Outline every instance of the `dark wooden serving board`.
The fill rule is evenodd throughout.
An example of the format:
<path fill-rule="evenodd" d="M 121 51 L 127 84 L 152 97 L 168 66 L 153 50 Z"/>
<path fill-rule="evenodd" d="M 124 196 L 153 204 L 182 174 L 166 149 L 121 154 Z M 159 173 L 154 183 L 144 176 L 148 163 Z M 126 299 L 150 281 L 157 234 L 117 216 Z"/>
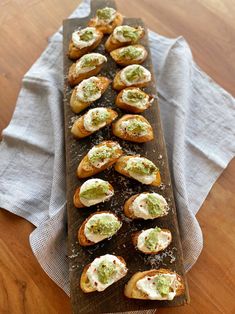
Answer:
<path fill-rule="evenodd" d="M 82 140 L 74 139 L 70 131 L 72 125 L 77 116 L 71 110 L 69 104 L 71 89 L 67 82 L 68 69 L 73 62 L 67 58 L 68 47 L 72 32 L 79 27 L 85 27 L 90 17 L 94 16 L 96 9 L 108 6 L 116 7 L 114 1 L 97 0 L 91 3 L 91 13 L 89 17 L 65 20 L 63 25 L 64 47 L 64 74 L 65 78 L 64 87 L 65 142 L 66 154 L 67 194 L 68 229 L 68 249 L 72 307 L 74 313 L 94 313 L 123 312 L 133 310 L 153 309 L 157 307 L 183 305 L 189 300 L 186 280 L 183 267 L 183 259 L 175 205 L 167 159 L 166 149 L 162 130 L 158 103 L 156 99 L 150 109 L 143 113 L 153 127 L 155 139 L 149 143 L 138 144 L 122 141 L 111 134 L 111 128 L 107 127 L 87 138 Z M 113 169 L 107 170 L 95 176 L 109 181 L 114 186 L 115 194 L 110 201 L 90 208 L 76 209 L 73 204 L 73 195 L 76 188 L 86 180 L 81 180 L 76 177 L 76 169 L 83 156 L 96 144 L 107 139 L 117 140 L 127 154 L 139 154 L 150 159 L 159 167 L 162 179 L 162 184 L 159 188 L 147 186 L 122 176 Z M 186 293 L 172 301 L 148 301 L 128 299 L 123 295 L 124 285 L 135 272 L 161 267 L 172 269 L 183 276 L 186 286 Z M 80 277 L 84 266 L 88 264 L 98 257 L 107 253 L 123 256 L 129 269 L 127 276 L 111 286 L 103 292 L 83 293 L 79 285 Z M 123 225 L 119 232 L 111 240 L 107 240 L 92 247 L 86 248 L 79 246 L 77 239 L 77 232 L 84 219 L 97 210 L 105 210 L 115 212 L 123 221 Z M 151 221 L 132 221 L 126 218 L 123 213 L 123 207 L 124 201 L 134 194 L 146 191 L 155 191 L 163 195 L 169 203 L 170 211 L 167 216 Z M 157 226 L 170 229 L 173 235 L 173 240 L 170 246 L 160 254 L 153 256 L 147 256 L 136 251 L 131 242 L 131 232 Z M 112 79 L 120 68 L 104 50 L 104 43 L 107 38 L 106 35 L 101 44 L 95 51 L 105 54 L 108 59 L 107 65 L 102 69 L 101 74 Z M 119 112 L 119 118 L 123 113 L 115 107 L 114 100 L 117 93 L 110 86 L 104 95 L 90 107 L 105 106 L 112 107 Z M 156 95 L 156 90 L 147 32 L 141 42 L 150 53 L 143 65 L 152 72 L 153 80 L 145 90 L 147 93 Z M 141 19 L 132 19 L 126 18 L 124 23 L 133 26 L 144 25 Z"/>

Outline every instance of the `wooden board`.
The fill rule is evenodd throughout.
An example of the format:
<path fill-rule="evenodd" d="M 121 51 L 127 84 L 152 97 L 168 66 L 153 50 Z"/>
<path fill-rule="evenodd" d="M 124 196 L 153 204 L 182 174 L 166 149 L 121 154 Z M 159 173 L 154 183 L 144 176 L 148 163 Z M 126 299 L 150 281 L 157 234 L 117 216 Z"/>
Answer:
<path fill-rule="evenodd" d="M 65 139 L 66 155 L 67 189 L 68 233 L 68 253 L 70 260 L 71 301 L 74 313 L 87 313 L 118 312 L 156 308 L 162 306 L 171 306 L 182 305 L 189 301 L 187 285 L 183 267 L 183 260 L 176 211 L 170 177 L 164 139 L 161 124 L 158 104 L 156 98 L 152 107 L 143 114 L 153 126 L 155 140 L 144 144 L 135 144 L 123 141 L 113 136 L 110 127 L 104 129 L 85 139 L 78 141 L 72 137 L 70 130 L 76 116 L 70 109 L 69 102 L 71 91 L 66 78 L 69 67 L 73 62 L 67 58 L 68 45 L 73 31 L 79 27 L 85 27 L 90 17 L 94 15 L 97 8 L 107 6 L 115 7 L 114 1 L 92 1 L 91 15 L 81 19 L 70 19 L 64 21 L 64 64 L 65 86 L 64 106 L 65 118 Z M 80 161 L 90 148 L 101 141 L 106 139 L 118 140 L 126 154 L 139 154 L 152 160 L 160 169 L 163 184 L 159 188 L 155 187 L 144 186 L 136 181 L 125 178 L 111 169 L 95 176 L 109 181 L 114 187 L 115 195 L 109 202 L 86 209 L 76 209 L 73 205 L 73 195 L 76 188 L 86 180 L 81 180 L 76 177 L 76 169 Z M 127 299 L 123 294 L 124 285 L 135 272 L 160 267 L 172 269 L 183 276 L 186 284 L 186 293 L 172 301 L 147 301 Z M 123 256 L 129 269 L 127 276 L 101 293 L 96 292 L 88 294 L 82 292 L 79 285 L 80 277 L 84 266 L 91 262 L 97 257 L 107 253 Z M 77 240 L 77 232 L 84 219 L 95 211 L 104 209 L 114 211 L 123 221 L 123 226 L 116 237 L 89 248 L 80 247 Z M 161 194 L 167 199 L 170 209 L 168 216 L 152 221 L 131 221 L 123 215 L 123 202 L 132 195 L 144 191 L 155 191 Z M 146 256 L 136 251 L 131 242 L 131 232 L 157 226 L 170 229 L 173 235 L 173 240 L 170 246 L 163 252 L 155 256 Z M 107 38 L 106 35 L 101 44 L 95 51 L 105 54 L 108 59 L 107 65 L 103 69 L 101 74 L 113 79 L 119 68 L 104 50 L 104 43 Z M 112 106 L 121 116 L 122 112 L 115 107 L 114 100 L 117 93 L 110 86 L 102 98 L 95 102 L 90 108 L 99 106 L 108 107 Z M 141 41 L 150 54 L 143 65 L 153 73 L 152 65 L 146 29 L 146 35 Z M 123 23 L 134 26 L 142 25 L 144 28 L 143 22 L 139 19 L 127 19 Z M 154 78 L 147 88 L 143 89 L 148 93 L 156 95 L 155 82 Z"/>

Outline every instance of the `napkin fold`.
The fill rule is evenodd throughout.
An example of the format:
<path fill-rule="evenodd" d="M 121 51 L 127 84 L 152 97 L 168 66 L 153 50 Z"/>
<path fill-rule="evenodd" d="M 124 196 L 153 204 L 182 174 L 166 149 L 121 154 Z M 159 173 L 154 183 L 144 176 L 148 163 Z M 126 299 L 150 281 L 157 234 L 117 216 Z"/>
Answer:
<path fill-rule="evenodd" d="M 35 255 L 44 270 L 65 292 L 69 294 L 69 274 L 68 258 L 66 254 L 66 211 L 64 143 L 63 122 L 63 103 L 62 34 L 61 29 L 50 38 L 48 46 L 41 56 L 25 75 L 22 82 L 22 88 L 19 95 L 13 117 L 9 125 L 3 132 L 3 139 L 0 145 L 0 206 L 26 219 L 35 225 L 36 229 L 30 234 L 30 244 Z M 193 60 L 189 46 L 183 38 L 170 39 L 150 31 L 149 34 L 151 51 L 157 83 L 161 115 L 172 177 L 181 233 L 184 256 L 184 269 L 189 270 L 196 261 L 203 247 L 203 241 L 201 229 L 195 216 L 215 181 L 219 176 L 233 157 L 235 152 L 235 103 L 234 98 L 219 86 L 198 67 Z M 88 14 L 90 6 L 88 1 L 84 1 L 75 11 L 71 17 L 82 17 Z"/>

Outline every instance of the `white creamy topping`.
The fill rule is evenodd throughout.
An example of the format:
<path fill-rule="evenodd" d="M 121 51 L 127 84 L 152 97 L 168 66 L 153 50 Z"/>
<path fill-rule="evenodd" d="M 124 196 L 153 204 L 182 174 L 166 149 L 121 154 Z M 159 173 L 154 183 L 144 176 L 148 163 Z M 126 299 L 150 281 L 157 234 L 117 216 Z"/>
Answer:
<path fill-rule="evenodd" d="M 130 50 L 130 48 L 140 53 L 139 54 L 138 56 L 134 58 L 134 60 L 139 61 L 137 60 L 142 60 L 143 56 L 144 58 L 145 53 L 144 49 L 141 47 L 135 47 L 130 46 L 126 47 L 120 48 L 119 53 L 119 55 L 123 55 L 121 54 L 124 53 L 126 50 L 127 52 L 129 48 Z M 133 61 L 133 58 L 132 58 L 129 56 L 125 56 L 125 59 L 132 59 Z"/>
<path fill-rule="evenodd" d="M 92 287 L 96 289 L 98 291 L 102 291 L 126 275 L 127 271 L 125 264 L 120 261 L 116 256 L 108 254 L 107 254 L 97 258 L 92 262 L 87 271 L 87 276 Z M 97 270 L 100 264 L 100 263 L 104 262 L 104 261 L 113 263 L 118 271 L 110 278 L 109 278 L 108 282 L 104 284 L 99 281 Z"/>
<path fill-rule="evenodd" d="M 82 101 L 85 102 L 92 102 L 100 98 L 102 94 L 98 84 L 99 82 L 99 78 L 93 76 L 89 78 L 84 80 L 78 85 L 76 87 L 76 97 Z"/>
<path fill-rule="evenodd" d="M 107 122 L 105 118 L 105 120 L 100 122 L 94 123 L 94 118 L 98 117 L 105 117 L 110 114 L 106 108 L 93 108 L 95 109 L 90 109 L 84 116 L 84 126 L 87 131 L 94 132 L 105 126 Z"/>
<path fill-rule="evenodd" d="M 129 170 L 127 170 L 130 176 L 135 179 L 144 184 L 150 184 L 155 180 L 156 176 L 156 172 L 152 172 L 154 173 L 148 175 L 136 173 L 136 172 Z M 144 159 L 146 158 L 140 157 L 133 157 L 127 160 L 126 168 L 128 168 L 132 166 L 133 165 L 138 162 L 144 161 L 146 160 L 149 164 L 150 162 L 151 161 Z"/>
<path fill-rule="evenodd" d="M 136 107 L 140 109 L 145 109 L 147 104 L 148 104 L 149 100 L 149 96 L 146 94 L 144 98 L 140 99 L 135 102 L 130 101 L 130 100 L 128 96 L 129 95 L 131 94 L 129 93 L 136 90 L 138 92 L 141 90 L 137 88 L 138 89 L 128 90 L 124 89 L 122 94 L 122 98 L 123 102 L 124 102 L 129 105 L 133 107 Z"/>
<path fill-rule="evenodd" d="M 139 37 L 139 36 L 142 32 L 142 28 L 141 27 L 137 29 L 127 25 L 122 25 L 115 28 L 112 35 L 117 41 L 125 43 L 126 42 L 133 42 L 138 41 Z M 138 38 L 135 40 L 133 40 L 133 38 L 126 36 L 125 35 L 125 31 L 126 33 L 131 32 L 129 33 L 135 32 L 135 34 L 137 30 L 138 34 Z"/>
<path fill-rule="evenodd" d="M 78 62 L 76 62 L 75 68 L 76 74 L 85 73 L 89 72 L 93 70 L 98 66 L 104 63 L 105 62 L 107 62 L 107 58 L 103 55 L 99 53 L 90 53 L 81 57 Z"/>
<path fill-rule="evenodd" d="M 154 193 L 142 193 L 136 197 L 131 206 L 131 208 L 133 211 L 134 216 L 144 219 L 153 219 L 157 217 L 150 215 L 146 201 L 147 198 L 150 194 L 154 196 L 159 200 L 161 208 L 163 209 L 162 214 L 163 216 L 168 210 L 168 205 L 164 197 L 159 194 L 152 192 Z"/>
<path fill-rule="evenodd" d="M 98 147 L 98 146 L 93 147 L 88 153 L 88 157 L 89 161 L 94 167 L 99 168 L 106 164 L 110 161 L 110 159 L 117 155 L 115 152 L 116 150 L 121 149 L 120 145 L 117 143 L 113 143 L 115 144 L 110 147 L 105 144 L 101 146 Z M 102 158 L 94 158 L 94 156 L 98 156 L 99 154 L 100 153 L 102 154 Z M 103 157 L 106 155 L 108 157 Z M 104 154 L 101 153 L 104 151 Z M 110 156 L 112 157 L 109 157 Z"/>
<path fill-rule="evenodd" d="M 102 9 L 101 10 L 101 16 L 98 11 L 97 13 L 99 14 L 97 14 L 95 19 L 96 25 L 106 25 L 111 23 L 116 17 L 117 13 L 115 9 L 113 8 L 106 7 Z M 102 14 L 102 11 L 106 11 L 104 10 L 109 11 L 109 18 L 101 18 Z"/>
<path fill-rule="evenodd" d="M 89 199 L 82 197 L 81 194 L 86 191 L 95 183 L 107 183 L 109 182 L 99 179 L 89 179 L 83 183 L 80 189 L 80 193 L 79 194 L 81 203 L 87 207 L 89 207 L 99 203 L 104 202 L 108 200 L 112 197 L 114 193 L 113 190 L 109 190 L 105 196 L 101 197 L 96 197 Z"/>
<path fill-rule="evenodd" d="M 133 85 L 137 83 L 145 83 L 151 81 L 151 75 L 150 71 L 143 67 L 144 66 L 133 64 L 135 65 L 130 65 L 121 70 L 120 74 L 120 78 L 123 83 L 127 86 L 129 86 Z M 131 77 L 130 74 L 133 74 Z"/>
<path fill-rule="evenodd" d="M 168 232 L 161 230 L 162 231 L 158 232 L 158 241 L 154 250 L 155 251 L 157 251 L 165 249 L 169 244 L 171 240 L 171 236 L 170 236 L 169 232 Z M 146 245 L 145 241 L 146 237 L 150 234 L 150 232 L 155 230 L 154 228 L 150 228 L 141 232 L 138 237 L 137 244 L 138 249 L 143 252 L 147 253 L 151 253 L 151 251 Z"/>
<path fill-rule="evenodd" d="M 93 27 L 87 27 L 81 30 L 76 31 L 72 33 L 72 39 L 73 43 L 76 47 L 81 49 L 87 47 L 91 46 L 97 39 L 99 37 L 99 33 L 95 30 L 97 29 Z M 83 39 L 84 33 L 85 35 L 87 31 L 88 32 L 93 35 L 91 35 L 91 39 L 87 40 L 83 40 L 82 37 Z"/>
<path fill-rule="evenodd" d="M 146 276 L 143 278 L 137 281 L 136 285 L 139 290 L 147 294 L 150 300 L 173 300 L 176 294 L 177 287 L 179 284 L 176 274 L 164 274 L 164 277 L 167 277 L 170 281 L 170 290 L 169 294 L 162 296 L 160 292 L 158 291 L 154 280 L 160 275 L 150 276 Z"/>
<path fill-rule="evenodd" d="M 125 131 L 128 135 L 132 136 L 136 136 L 138 137 L 147 135 L 149 132 L 150 126 L 145 122 L 139 119 L 131 118 L 130 119 L 122 121 L 120 124 L 120 128 L 121 128 L 124 133 Z M 142 128 L 141 132 L 135 132 L 135 130 L 131 129 L 132 124 L 136 122 L 139 123 L 143 126 L 143 130 Z"/>
<path fill-rule="evenodd" d="M 101 213 L 92 216 L 85 225 L 84 232 L 85 235 L 87 239 L 95 243 L 97 243 L 105 239 L 110 237 L 110 236 L 92 233 L 90 230 L 90 228 L 98 219 L 102 219 L 103 218 L 108 219 L 112 222 L 119 222 L 118 218 L 114 215 L 110 213 Z"/>

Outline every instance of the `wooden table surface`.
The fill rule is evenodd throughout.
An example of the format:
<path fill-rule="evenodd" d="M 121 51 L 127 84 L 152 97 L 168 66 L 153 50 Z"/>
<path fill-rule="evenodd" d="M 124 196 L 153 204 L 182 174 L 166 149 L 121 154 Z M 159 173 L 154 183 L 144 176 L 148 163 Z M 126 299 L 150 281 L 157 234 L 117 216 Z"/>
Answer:
<path fill-rule="evenodd" d="M 182 35 L 186 38 L 190 45 L 196 62 L 218 83 L 234 95 L 235 91 L 234 79 L 235 75 L 235 0 L 117 0 L 118 7 L 121 12 L 130 17 L 142 17 L 149 28 L 165 36 L 174 37 Z M 191 297 L 191 305 L 173 309 L 159 309 L 156 313 L 197 314 L 235 313 L 235 299 L 234 295 L 235 287 L 235 217 L 234 213 L 235 205 L 235 195 L 234 191 L 235 181 L 235 161 L 233 160 L 214 185 L 197 216 L 204 234 L 204 249 L 197 263 L 188 274 L 188 278 Z M 65 0 L 61 1 L 51 0 L 1 0 L 0 5 L 0 36 L 1 40 L 0 51 L 0 130 L 6 127 L 11 118 L 20 87 L 22 77 L 46 46 L 48 38 L 60 26 L 62 19 L 66 18 L 79 3 L 75 0 Z M 30 223 L 4 210 L 0 210 L 0 313 L 9 314 L 35 314 L 47 313 L 71 314 L 69 299 L 64 292 L 53 283 L 43 271 L 31 251 L 29 244 L 28 237 L 34 228 Z"/>

